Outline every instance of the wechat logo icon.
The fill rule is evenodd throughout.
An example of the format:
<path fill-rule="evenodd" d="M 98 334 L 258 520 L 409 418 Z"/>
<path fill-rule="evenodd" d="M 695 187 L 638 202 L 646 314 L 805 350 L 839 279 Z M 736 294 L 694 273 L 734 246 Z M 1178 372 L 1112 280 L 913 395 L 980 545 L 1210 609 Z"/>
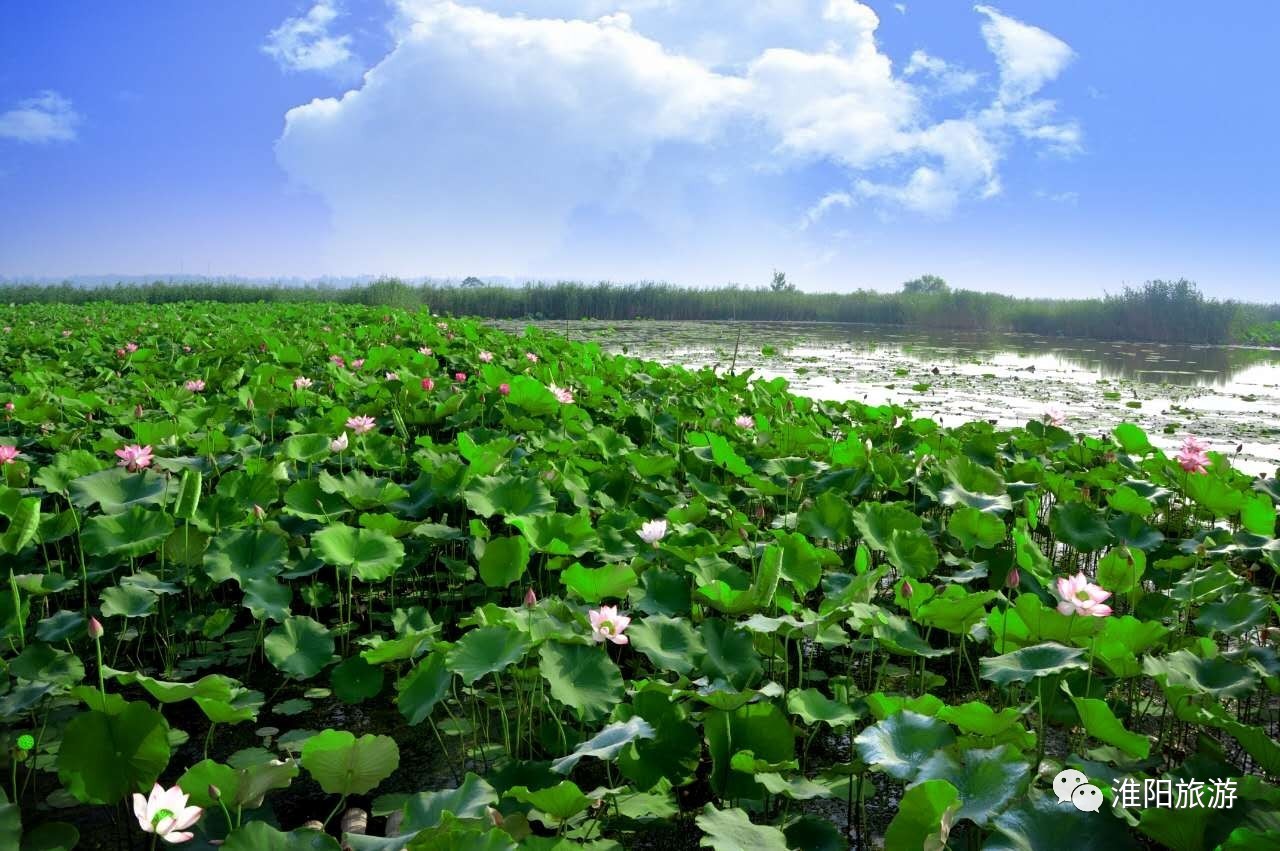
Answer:
<path fill-rule="evenodd" d="M 1055 776 L 1052 785 L 1059 803 L 1070 803 L 1080 811 L 1089 812 L 1098 812 L 1104 801 L 1101 790 L 1090 782 L 1082 772 L 1074 769 L 1064 769 Z"/>

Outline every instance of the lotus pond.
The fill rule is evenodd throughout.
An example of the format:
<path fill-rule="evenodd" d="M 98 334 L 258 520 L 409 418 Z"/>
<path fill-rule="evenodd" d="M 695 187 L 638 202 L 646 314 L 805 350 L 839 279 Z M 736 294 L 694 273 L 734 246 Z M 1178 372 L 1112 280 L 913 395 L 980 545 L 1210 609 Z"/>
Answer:
<path fill-rule="evenodd" d="M 1112 428 L 1035 413 L 1012 425 L 983 418 L 946 427 L 914 407 L 794 396 L 785 379 L 645 362 L 533 327 L 514 334 L 479 323 L 384 307 L 173 304 L 9 307 L 0 321 L 0 559 L 0 716 L 5 742 L 0 798 L 0 848 L 370 849 L 662 848 L 765 849 L 1269 849 L 1280 847 L 1277 479 L 1244 473 L 1189 434 L 1176 455 L 1159 444 L 1141 410 Z M 1094 812 L 1063 801 L 1054 779 L 1073 768 L 1103 799 Z"/>

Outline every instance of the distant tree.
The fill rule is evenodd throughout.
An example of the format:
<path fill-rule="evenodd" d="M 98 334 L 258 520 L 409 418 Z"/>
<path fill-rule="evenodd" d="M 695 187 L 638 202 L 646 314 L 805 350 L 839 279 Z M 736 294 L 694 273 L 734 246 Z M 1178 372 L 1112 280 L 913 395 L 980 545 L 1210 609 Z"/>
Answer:
<path fill-rule="evenodd" d="M 464 288 L 477 288 L 485 286 L 484 281 L 474 276 L 469 276 L 462 281 L 461 286 Z"/>
<path fill-rule="evenodd" d="M 904 283 L 901 290 L 905 294 L 941 294 L 949 291 L 949 286 L 941 276 L 927 274 Z"/>
<path fill-rule="evenodd" d="M 795 292 L 797 288 L 795 284 L 787 281 L 785 273 L 778 271 L 775 269 L 773 273 L 770 289 L 775 292 Z"/>

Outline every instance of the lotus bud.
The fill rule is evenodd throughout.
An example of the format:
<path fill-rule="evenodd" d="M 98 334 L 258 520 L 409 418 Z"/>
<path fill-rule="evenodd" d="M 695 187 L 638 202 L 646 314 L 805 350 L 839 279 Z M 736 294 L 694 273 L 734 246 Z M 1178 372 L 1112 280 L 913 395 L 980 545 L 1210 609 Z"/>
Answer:
<path fill-rule="evenodd" d="M 1007 575 L 1005 583 L 1007 588 L 1011 589 L 1016 588 L 1020 585 L 1020 573 L 1018 567 L 1013 567 Z"/>
<path fill-rule="evenodd" d="M 96 618 L 91 616 L 89 620 L 88 631 L 90 638 L 96 641 L 102 637 L 104 633 L 104 629 L 101 623 Z"/>
<path fill-rule="evenodd" d="M 537 597 L 534 589 L 531 587 L 527 589 L 524 598 L 524 605 L 529 608 L 533 608 L 537 603 Z"/>
<path fill-rule="evenodd" d="M 261 506 L 255 503 L 252 510 L 255 519 L 260 520 L 264 519 L 266 515 L 265 509 Z"/>
<path fill-rule="evenodd" d="M 134 414 L 135 418 L 140 418 L 144 415 L 144 410 L 140 403 L 135 405 Z"/>
<path fill-rule="evenodd" d="M 215 784 L 210 784 L 207 790 L 208 796 L 215 801 L 221 798 L 221 794 L 220 790 Z"/>
<path fill-rule="evenodd" d="M 914 595 L 914 589 L 909 580 L 904 580 L 901 587 L 901 593 L 904 598 L 909 599 Z"/>
<path fill-rule="evenodd" d="M 421 386 L 423 390 L 429 392 L 433 390 L 435 386 L 433 379 L 429 377 L 424 377 L 421 381 Z"/>
<path fill-rule="evenodd" d="M 498 388 L 500 395 L 505 397 L 510 395 L 511 389 L 509 383 L 501 383 Z"/>

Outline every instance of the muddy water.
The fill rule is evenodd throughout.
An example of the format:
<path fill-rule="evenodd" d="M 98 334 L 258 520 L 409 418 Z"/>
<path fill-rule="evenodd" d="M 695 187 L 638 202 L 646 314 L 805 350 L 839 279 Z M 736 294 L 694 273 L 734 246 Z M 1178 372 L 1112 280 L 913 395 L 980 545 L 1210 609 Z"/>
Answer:
<path fill-rule="evenodd" d="M 900 328 L 819 323 L 619 322 L 535 322 L 577 340 L 597 341 L 604 349 L 660 362 L 739 371 L 750 369 L 762 377 L 786 377 L 794 391 L 815 398 L 901 404 L 950 426 L 972 419 L 993 419 L 1001 426 L 1015 426 L 1042 415 L 1049 404 L 1064 410 L 1071 430 L 1099 434 L 1126 420 L 1144 427 L 1159 446 L 1174 448 L 1186 433 L 1201 436 L 1246 472 L 1273 475 L 1280 464 L 1280 349 L 1121 343 L 1019 335 L 908 330 Z M 516 331 L 523 323 L 499 323 Z"/>

